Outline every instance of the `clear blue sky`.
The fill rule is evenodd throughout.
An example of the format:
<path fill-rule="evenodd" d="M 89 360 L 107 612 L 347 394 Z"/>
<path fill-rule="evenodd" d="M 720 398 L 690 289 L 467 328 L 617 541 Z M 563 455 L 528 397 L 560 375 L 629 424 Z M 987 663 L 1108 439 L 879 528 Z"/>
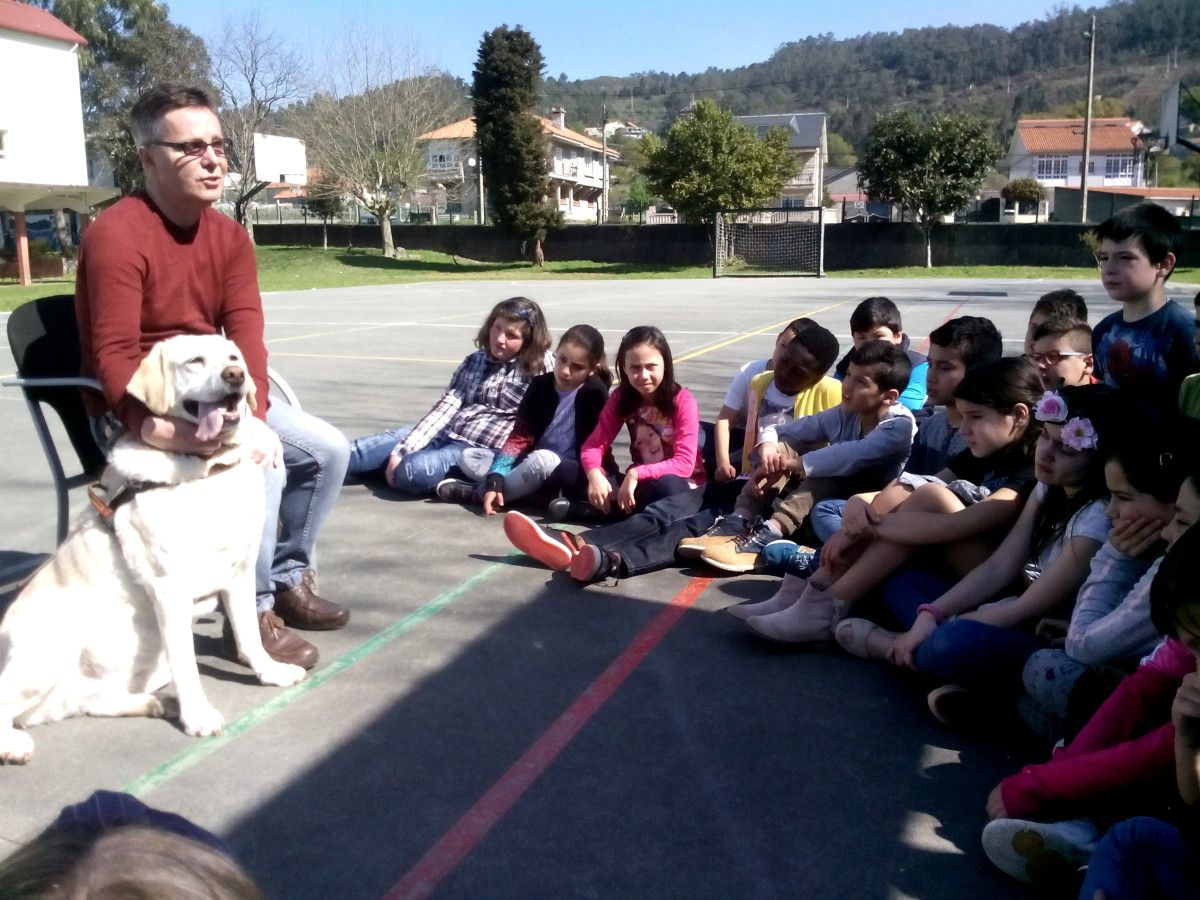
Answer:
<path fill-rule="evenodd" d="M 641 71 L 700 72 L 710 67 L 733 68 L 765 60 L 782 43 L 828 32 L 839 38 L 871 32 L 899 31 L 922 26 L 992 24 L 1008 27 L 1047 17 L 1056 0 L 845 0 L 540 0 L 440 0 L 167 0 L 171 20 L 210 40 L 218 33 L 222 19 L 254 8 L 275 27 L 281 39 L 317 60 L 350 22 L 417 41 L 427 61 L 469 81 L 482 33 L 502 24 L 521 25 L 541 44 L 549 77 L 565 72 L 569 79 L 626 75 Z"/>

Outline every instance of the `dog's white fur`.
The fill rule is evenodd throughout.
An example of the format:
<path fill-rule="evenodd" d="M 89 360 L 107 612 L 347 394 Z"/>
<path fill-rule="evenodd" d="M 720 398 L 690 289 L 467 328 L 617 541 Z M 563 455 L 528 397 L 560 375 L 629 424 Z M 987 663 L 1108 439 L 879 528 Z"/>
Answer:
<path fill-rule="evenodd" d="M 254 403 L 254 386 L 236 345 L 220 336 L 180 336 L 155 344 L 127 388 L 154 413 L 196 421 L 196 401 L 223 404 L 220 452 L 207 458 L 158 451 L 127 435 L 118 441 L 111 454 L 104 484 L 128 480 L 166 485 L 141 492 L 118 508 L 107 524 L 90 508 L 77 520 L 69 537 L 14 601 L 0 624 L 0 761 L 26 763 L 33 752 L 33 741 L 22 727 L 80 715 L 117 716 L 165 716 L 176 697 L 179 721 L 187 734 L 219 734 L 225 721 L 204 695 L 195 658 L 192 617 L 222 601 L 241 655 L 263 684 L 291 685 L 305 677 L 302 667 L 275 662 L 263 649 L 255 611 L 255 562 L 262 532 L 264 487 L 261 468 L 246 456 L 250 430 L 267 426 L 247 413 Z"/>

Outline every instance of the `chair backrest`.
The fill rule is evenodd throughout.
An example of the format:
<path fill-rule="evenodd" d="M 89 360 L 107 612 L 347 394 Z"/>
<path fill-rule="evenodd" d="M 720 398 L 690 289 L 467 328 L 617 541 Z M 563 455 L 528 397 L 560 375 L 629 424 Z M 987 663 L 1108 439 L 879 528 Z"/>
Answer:
<path fill-rule="evenodd" d="M 33 300 L 18 307 L 8 318 L 7 335 L 19 377 L 30 378 L 77 377 L 80 373 L 80 347 L 73 295 L 65 294 Z M 79 387 L 38 387 L 27 390 L 30 397 L 53 408 L 60 418 L 85 473 L 96 475 L 102 470 L 105 460 L 93 437 Z"/>

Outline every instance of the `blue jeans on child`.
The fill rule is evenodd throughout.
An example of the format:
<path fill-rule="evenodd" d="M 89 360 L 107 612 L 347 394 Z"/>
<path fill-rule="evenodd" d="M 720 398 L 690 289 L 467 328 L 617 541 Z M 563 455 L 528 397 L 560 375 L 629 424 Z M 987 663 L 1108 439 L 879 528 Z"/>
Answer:
<path fill-rule="evenodd" d="M 453 439 L 443 434 L 435 438 L 423 448 L 405 455 L 395 474 L 395 485 L 398 490 L 416 497 L 431 493 L 439 481 L 443 480 L 452 468 L 457 468 L 462 451 L 470 446 L 466 442 Z M 407 437 L 412 430 L 410 425 L 388 431 L 358 438 L 352 442 L 347 473 L 354 476 L 382 475 L 393 449 Z"/>
<path fill-rule="evenodd" d="M 1022 690 L 1022 673 L 1026 662 L 1033 653 L 1047 646 L 1043 639 L 1019 630 L 999 627 L 969 619 L 953 619 L 938 627 L 917 650 L 915 657 L 917 667 L 941 680 L 969 687 L 1015 693 Z M 933 602 L 955 583 L 944 575 L 913 567 L 903 567 L 887 580 L 883 590 L 883 603 L 900 629 L 908 630 L 916 620 L 918 605 Z"/>
<path fill-rule="evenodd" d="M 1191 878 L 1185 843 L 1178 828 L 1160 819 L 1141 816 L 1117 822 L 1098 843 L 1091 857 L 1080 894 L 1080 900 L 1093 900 L 1097 891 L 1102 891 L 1107 900 L 1132 900 L 1151 897 L 1166 900 L 1196 900 L 1200 895 L 1200 886 Z"/>

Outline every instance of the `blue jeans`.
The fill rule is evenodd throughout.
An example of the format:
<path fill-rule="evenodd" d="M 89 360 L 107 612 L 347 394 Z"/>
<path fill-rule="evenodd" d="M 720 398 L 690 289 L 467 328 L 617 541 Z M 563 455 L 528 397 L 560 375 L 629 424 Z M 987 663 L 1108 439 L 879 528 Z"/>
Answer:
<path fill-rule="evenodd" d="M 827 499 L 816 502 L 809 514 L 810 523 L 815 533 L 822 543 L 827 542 L 839 529 L 847 501 L 843 499 Z"/>
<path fill-rule="evenodd" d="M 451 469 L 457 467 L 462 451 L 470 446 L 465 442 L 452 439 L 443 434 L 436 437 L 423 448 L 405 455 L 395 473 L 395 485 L 398 490 L 416 497 L 431 493 L 439 481 L 445 478 Z M 356 476 L 380 475 L 384 470 L 393 449 L 413 431 L 410 425 L 389 431 L 358 438 L 351 443 L 348 474 Z"/>
<path fill-rule="evenodd" d="M 1102 890 L 1107 900 L 1132 900 L 1151 897 L 1166 900 L 1196 900 L 1200 895 L 1200 887 L 1191 876 L 1185 844 L 1178 828 L 1159 819 L 1141 816 L 1119 822 L 1108 831 L 1097 845 L 1090 860 L 1080 894 L 1080 900 L 1093 900 L 1097 890 Z"/>
<path fill-rule="evenodd" d="M 1014 629 L 998 627 L 974 620 L 955 619 L 938 626 L 917 650 L 915 660 L 918 668 L 945 682 L 991 691 L 1016 694 L 1022 690 L 1022 672 L 1027 661 L 1034 652 L 1047 646 L 1045 641 L 1030 634 Z"/>
<path fill-rule="evenodd" d="M 266 515 L 256 570 L 257 607 L 260 613 L 273 607 L 273 592 L 299 584 L 305 570 L 315 565 L 315 545 L 318 535 L 336 500 L 345 476 L 349 453 L 348 443 L 340 431 L 325 421 L 282 402 L 274 402 L 268 410 L 267 422 L 280 438 L 283 446 L 284 468 L 268 470 L 266 480 Z"/>

